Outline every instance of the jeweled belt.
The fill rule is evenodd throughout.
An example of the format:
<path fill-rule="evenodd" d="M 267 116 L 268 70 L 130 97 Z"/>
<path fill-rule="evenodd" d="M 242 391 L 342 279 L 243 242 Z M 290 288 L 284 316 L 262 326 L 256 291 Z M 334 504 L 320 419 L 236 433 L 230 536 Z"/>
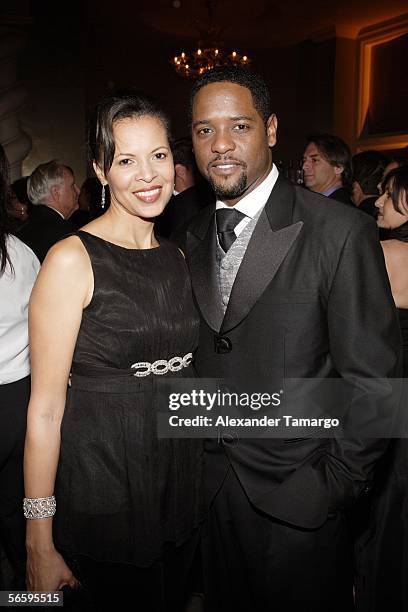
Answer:
<path fill-rule="evenodd" d="M 163 375 L 169 372 L 177 372 L 189 366 L 193 360 L 193 354 L 190 352 L 182 357 L 176 356 L 168 360 L 157 360 L 153 362 L 137 362 L 130 366 L 131 368 L 136 370 L 133 375 L 137 377 L 145 377 L 151 374 L 159 375 Z"/>

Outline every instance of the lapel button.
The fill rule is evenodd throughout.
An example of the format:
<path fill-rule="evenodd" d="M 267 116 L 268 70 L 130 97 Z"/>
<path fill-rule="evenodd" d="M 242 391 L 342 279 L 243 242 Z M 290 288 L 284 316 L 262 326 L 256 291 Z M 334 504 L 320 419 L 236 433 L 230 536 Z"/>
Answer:
<path fill-rule="evenodd" d="M 214 340 L 215 352 L 218 354 L 223 354 L 230 353 L 232 350 L 232 344 L 231 340 L 227 337 L 214 336 Z"/>

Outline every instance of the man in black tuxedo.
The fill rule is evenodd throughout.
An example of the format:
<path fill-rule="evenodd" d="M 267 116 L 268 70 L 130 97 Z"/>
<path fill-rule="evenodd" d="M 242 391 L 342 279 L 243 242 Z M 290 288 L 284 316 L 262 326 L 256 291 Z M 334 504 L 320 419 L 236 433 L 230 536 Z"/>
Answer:
<path fill-rule="evenodd" d="M 27 188 L 28 195 L 34 206 L 28 220 L 21 228 L 18 233 L 18 237 L 32 249 L 42 263 L 48 251 L 56 242 L 76 230 L 75 226 L 67 220 L 78 207 L 78 200 L 79 190 L 75 183 L 75 179 L 72 169 L 66 166 L 59 164 L 54 160 L 40 165 L 36 168 L 28 179 Z"/>
<path fill-rule="evenodd" d="M 175 171 L 175 181 L 173 194 L 164 211 L 155 219 L 155 232 L 160 236 L 171 239 L 177 242 L 179 237 L 183 235 L 190 220 L 214 198 L 210 187 L 206 181 L 199 175 L 193 154 L 191 138 L 181 138 L 172 144 L 172 152 Z"/>
<path fill-rule="evenodd" d="M 400 336 L 375 223 L 354 209 L 335 202 L 329 207 L 325 198 L 289 183 L 272 164 L 271 148 L 276 143 L 277 119 L 271 112 L 268 89 L 261 78 L 242 68 L 218 68 L 198 79 L 192 88 L 191 105 L 193 143 L 199 169 L 212 185 L 217 197 L 216 207 L 208 206 L 192 220 L 187 233 L 185 247 L 196 301 L 201 314 L 200 342 L 194 363 L 201 378 L 234 378 L 243 381 L 280 381 L 291 378 L 359 380 L 361 392 L 349 409 L 365 421 L 364 393 L 370 386 L 367 379 L 397 375 L 399 366 Z M 352 550 L 344 511 L 370 487 L 373 467 L 387 445 L 383 440 L 295 438 L 241 439 L 239 431 L 230 430 L 205 444 L 205 490 L 210 509 L 202 543 L 206 605 L 211 612 L 264 612 L 269 611 L 346 612 L 352 609 Z"/>
<path fill-rule="evenodd" d="M 210 202 L 215 200 L 211 189 L 206 182 L 200 180 L 198 183 L 176 195 L 173 195 L 166 207 L 160 216 L 156 218 L 155 225 L 155 233 L 160 236 L 173 240 L 177 242 L 179 236 L 183 236 L 187 226 L 191 219 Z"/>

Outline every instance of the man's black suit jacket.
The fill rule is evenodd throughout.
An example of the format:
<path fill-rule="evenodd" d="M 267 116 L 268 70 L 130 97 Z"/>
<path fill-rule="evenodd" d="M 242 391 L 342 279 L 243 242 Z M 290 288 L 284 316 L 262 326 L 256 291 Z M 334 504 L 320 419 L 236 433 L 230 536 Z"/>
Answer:
<path fill-rule="evenodd" d="M 62 218 L 60 214 L 48 206 L 42 205 L 35 205 L 27 222 L 22 226 L 17 235 L 25 243 L 32 249 L 42 264 L 49 249 L 57 242 L 69 234 L 76 231 L 75 226 L 68 221 Z"/>
<path fill-rule="evenodd" d="M 367 379 L 398 376 L 400 360 L 400 334 L 375 222 L 355 209 L 334 203 L 328 208 L 326 198 L 295 186 L 280 176 L 255 228 L 235 280 L 225 316 L 221 308 L 215 257 L 216 243 L 214 206 L 209 206 L 192 220 L 184 246 L 191 274 L 195 298 L 201 314 L 200 340 L 195 362 L 199 377 L 277 380 L 292 378 L 343 378 L 350 381 L 359 379 L 363 393 L 371 388 Z M 209 501 L 219 487 L 229 465 L 233 467 L 252 504 L 272 517 L 305 528 L 314 528 L 323 524 L 328 514 L 347 507 L 368 488 L 373 466 L 386 447 L 385 440 L 259 439 L 206 440 L 205 482 Z M 365 403 L 358 401 L 349 408 L 364 419 Z M 221 338 L 228 338 L 230 352 L 218 352 Z M 387 383 L 382 390 L 387 397 Z"/>
<path fill-rule="evenodd" d="M 350 193 L 344 188 L 342 187 L 337 189 L 332 193 L 328 196 L 329 198 L 339 202 L 342 202 L 351 206 L 355 206 L 354 205 L 351 199 Z"/>
<path fill-rule="evenodd" d="M 207 183 L 200 183 L 189 188 L 175 196 L 173 195 L 161 215 L 156 218 L 155 225 L 155 232 L 157 235 L 177 241 L 177 237 L 185 232 L 188 224 L 193 217 L 211 202 L 215 201 L 215 197 L 211 189 Z"/>
<path fill-rule="evenodd" d="M 360 211 L 364 212 L 369 215 L 375 219 L 377 219 L 378 214 L 378 210 L 375 204 L 379 196 L 371 196 L 367 198 L 366 198 L 358 207 Z"/>

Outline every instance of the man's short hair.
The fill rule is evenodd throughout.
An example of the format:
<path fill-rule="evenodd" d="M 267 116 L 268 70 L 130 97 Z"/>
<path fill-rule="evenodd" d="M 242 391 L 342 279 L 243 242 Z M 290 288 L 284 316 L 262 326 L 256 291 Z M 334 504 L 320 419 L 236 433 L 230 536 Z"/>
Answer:
<path fill-rule="evenodd" d="M 27 193 L 30 200 L 33 204 L 44 204 L 51 194 L 51 188 L 55 186 L 62 185 L 64 182 L 64 169 L 69 170 L 72 174 L 72 169 L 59 163 L 55 160 L 51 160 L 51 161 L 41 164 L 35 169 L 29 177 L 27 183 Z"/>
<path fill-rule="evenodd" d="M 193 102 L 196 95 L 204 86 L 214 83 L 227 82 L 233 83 L 249 89 L 251 93 L 254 106 L 266 123 L 271 114 L 270 105 L 270 96 L 268 88 L 263 78 L 259 75 L 244 67 L 238 66 L 222 66 L 209 71 L 197 78 L 192 87 L 190 95 L 189 114 L 191 123 Z"/>
<path fill-rule="evenodd" d="M 354 155 L 352 159 L 353 173 L 353 181 L 356 181 L 360 186 L 363 193 L 369 195 L 378 195 L 378 189 L 377 185 L 381 182 L 385 168 L 390 160 L 385 154 L 375 150 L 369 150 Z"/>
<path fill-rule="evenodd" d="M 408 166 L 408 156 L 402 156 L 396 155 L 398 156 L 393 156 L 390 158 L 388 163 L 393 163 L 397 164 L 398 167 Z"/>
<path fill-rule="evenodd" d="M 307 144 L 314 143 L 324 158 L 333 166 L 342 166 L 343 170 L 341 177 L 343 187 L 350 188 L 352 181 L 352 174 L 351 153 L 347 144 L 340 138 L 334 135 L 326 133 L 312 133 L 307 136 Z"/>
<path fill-rule="evenodd" d="M 195 165 L 195 158 L 192 149 L 192 141 L 190 137 L 186 137 L 175 140 L 172 144 L 171 147 L 173 158 L 173 164 L 180 164 L 186 167 L 191 167 Z"/>

